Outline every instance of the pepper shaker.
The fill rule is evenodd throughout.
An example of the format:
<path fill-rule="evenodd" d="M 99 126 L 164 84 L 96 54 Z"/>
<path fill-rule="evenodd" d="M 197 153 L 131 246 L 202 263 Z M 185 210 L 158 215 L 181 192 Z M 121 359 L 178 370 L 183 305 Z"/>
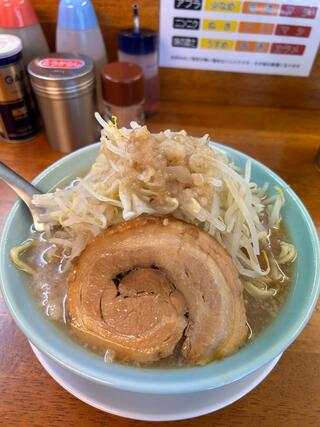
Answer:
<path fill-rule="evenodd" d="M 27 68 L 31 79 L 31 84 L 36 96 L 45 127 L 49 143 L 56 150 L 66 153 L 97 141 L 99 135 L 97 122 L 95 121 L 94 114 L 96 107 L 95 78 L 95 73 L 92 60 L 86 56 L 61 53 L 54 53 L 34 59 Z"/>
<path fill-rule="evenodd" d="M 113 116 L 117 116 L 117 123 L 119 127 L 129 127 L 131 121 L 137 121 L 140 125 L 144 123 L 143 105 L 144 101 L 144 85 L 143 70 L 138 65 L 124 62 L 114 62 L 104 66 L 101 74 L 104 103 L 105 108 L 103 116 L 108 121 Z"/>

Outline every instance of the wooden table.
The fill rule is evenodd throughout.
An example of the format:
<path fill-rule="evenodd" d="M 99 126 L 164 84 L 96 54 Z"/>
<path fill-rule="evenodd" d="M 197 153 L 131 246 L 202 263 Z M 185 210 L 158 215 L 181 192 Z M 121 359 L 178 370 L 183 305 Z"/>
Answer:
<path fill-rule="evenodd" d="M 163 103 L 159 114 L 149 121 L 150 128 L 154 131 L 170 127 L 175 130 L 183 128 L 197 136 L 209 132 L 213 139 L 241 150 L 266 164 L 288 182 L 302 199 L 320 231 L 320 173 L 315 164 L 315 156 L 320 143 L 320 112 L 312 111 L 238 107 L 215 107 L 207 104 L 195 105 L 172 103 Z M 26 339 L 18 329 L 8 313 L 3 301 L 0 296 L 0 426 L 8 427 L 99 426 L 142 426 L 148 423 L 124 419 L 101 412 L 81 402 L 69 394 L 50 378 L 35 358 Z M 320 314 L 319 305 L 307 327 L 291 347 L 287 350 L 274 370 L 255 390 L 234 404 L 215 413 L 202 417 L 177 423 L 182 426 L 316 426 L 320 425 Z M 32 178 L 62 155 L 52 150 L 47 144 L 45 137 L 43 133 L 32 141 L 16 145 L 0 142 L 0 159 L 28 179 Z M 15 197 L 13 192 L 0 181 L 0 228 L 4 222 Z M 170 423 L 159 423 L 164 426 Z"/>

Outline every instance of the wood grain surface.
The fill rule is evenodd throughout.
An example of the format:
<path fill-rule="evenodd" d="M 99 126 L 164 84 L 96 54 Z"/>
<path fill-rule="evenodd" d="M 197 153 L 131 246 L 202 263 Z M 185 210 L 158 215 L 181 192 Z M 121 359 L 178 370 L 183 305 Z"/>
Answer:
<path fill-rule="evenodd" d="M 266 164 L 287 181 L 303 200 L 320 232 L 320 172 L 315 165 L 315 156 L 320 143 L 320 112 L 258 108 L 218 107 L 180 103 L 163 102 L 161 113 L 150 120 L 149 127 L 154 131 L 169 127 L 175 130 L 183 128 L 196 136 L 208 132 L 215 140 L 241 150 Z M 79 401 L 64 390 L 51 379 L 35 358 L 26 339 L 16 326 L 0 296 L 0 426 L 7 427 L 82 427 L 89 426 L 142 427 L 152 423 L 128 420 L 101 412 Z M 159 426 L 179 425 L 188 427 L 217 426 L 275 427 L 282 426 L 320 426 L 320 309 L 319 304 L 309 323 L 297 340 L 284 354 L 279 363 L 272 372 L 257 388 L 234 404 L 215 413 L 194 419 L 172 423 L 162 422 Z M 16 145 L 0 142 L 0 159 L 26 178 L 31 179 L 62 155 L 54 151 L 48 146 L 44 133 L 32 141 Z M 1 228 L 16 195 L 0 181 L 0 224 Z"/>
<path fill-rule="evenodd" d="M 309 78 L 260 75 L 254 75 L 238 73 L 226 73 L 205 71 L 164 68 L 160 69 L 161 93 L 161 99 L 168 101 L 177 101 L 184 102 L 187 97 L 188 102 L 212 103 L 219 105 L 232 105 L 295 108 L 320 109 L 320 57 L 319 54 Z M 113 61 L 117 59 L 117 34 L 120 29 L 132 27 L 132 10 L 133 0 L 93 0 L 93 2 L 106 44 L 109 60 Z M 55 46 L 55 32 L 57 16 L 58 0 L 31 0 L 36 11 L 52 50 Z M 159 30 L 159 0 L 140 0 L 141 26 Z"/>

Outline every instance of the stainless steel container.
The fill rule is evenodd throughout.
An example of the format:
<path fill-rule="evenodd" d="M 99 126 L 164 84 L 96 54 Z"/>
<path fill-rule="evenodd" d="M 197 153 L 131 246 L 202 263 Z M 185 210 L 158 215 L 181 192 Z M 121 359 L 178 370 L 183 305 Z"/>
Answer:
<path fill-rule="evenodd" d="M 94 117 L 96 109 L 95 75 L 93 63 L 88 57 L 64 53 L 53 53 L 32 60 L 27 67 L 31 80 L 32 87 L 36 95 L 50 145 L 56 150 L 66 153 L 96 141 L 99 134 L 98 125 Z"/>

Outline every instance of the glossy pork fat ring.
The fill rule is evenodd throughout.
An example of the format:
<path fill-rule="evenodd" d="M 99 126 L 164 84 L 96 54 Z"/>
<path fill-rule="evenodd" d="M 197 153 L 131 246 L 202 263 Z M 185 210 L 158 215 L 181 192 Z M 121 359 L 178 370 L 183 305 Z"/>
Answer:
<path fill-rule="evenodd" d="M 69 278 L 67 307 L 70 322 L 77 334 L 98 348 L 112 352 L 118 360 L 136 363 L 154 362 L 172 355 L 180 356 L 190 365 L 204 364 L 214 359 L 231 354 L 244 344 L 247 334 L 246 319 L 241 282 L 230 257 L 217 241 L 199 228 L 176 219 L 144 216 L 109 228 L 98 236 L 85 250 L 77 262 Z"/>

